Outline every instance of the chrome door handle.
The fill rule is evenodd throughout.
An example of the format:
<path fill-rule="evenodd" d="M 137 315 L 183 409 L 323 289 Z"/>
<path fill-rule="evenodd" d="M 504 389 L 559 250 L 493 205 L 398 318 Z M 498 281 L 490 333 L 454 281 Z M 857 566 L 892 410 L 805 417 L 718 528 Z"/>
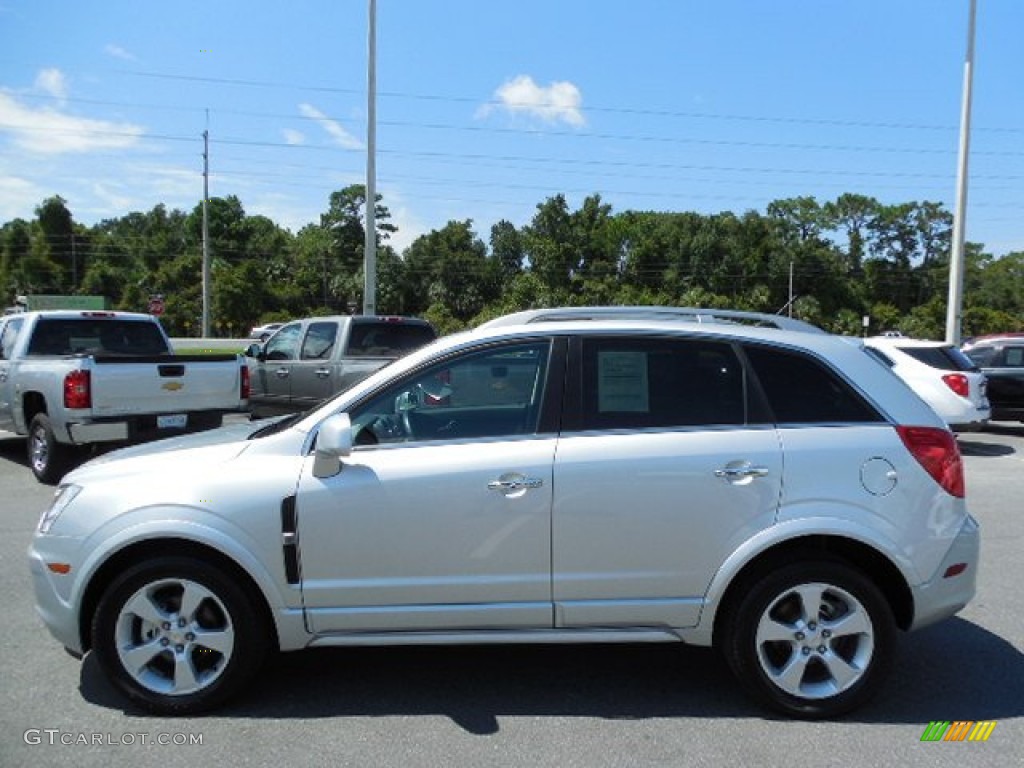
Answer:
<path fill-rule="evenodd" d="M 327 378 L 330 374 L 330 370 L 326 368 L 320 368 L 315 370 L 315 375 L 321 378 Z"/>
<path fill-rule="evenodd" d="M 503 475 L 501 478 L 491 481 L 487 484 L 488 489 L 508 493 L 543 487 L 543 480 L 539 478 L 532 478 L 519 475 Z"/>
<path fill-rule="evenodd" d="M 764 477 L 768 475 L 769 471 L 766 467 L 754 466 L 748 463 L 734 466 L 731 465 L 714 470 L 714 476 L 731 480 L 740 480 L 746 478 Z"/>
<path fill-rule="evenodd" d="M 275 370 L 275 375 L 279 378 L 284 378 L 289 376 L 290 370 L 287 368 L 282 367 Z"/>

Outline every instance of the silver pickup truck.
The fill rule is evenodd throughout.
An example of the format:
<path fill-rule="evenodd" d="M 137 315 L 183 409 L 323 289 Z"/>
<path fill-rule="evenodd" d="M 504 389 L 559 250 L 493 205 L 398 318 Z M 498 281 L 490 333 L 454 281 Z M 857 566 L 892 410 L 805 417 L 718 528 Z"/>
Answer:
<path fill-rule="evenodd" d="M 9 315 L 0 319 L 0 429 L 28 436 L 28 460 L 33 473 L 42 482 L 55 483 L 71 465 L 83 446 L 138 442 L 221 426 L 224 412 L 248 410 L 248 368 L 242 355 L 175 356 L 165 332 L 154 316 L 133 313 L 69 310 L 30 312 Z"/>
<path fill-rule="evenodd" d="M 416 318 L 389 316 L 326 316 L 296 320 L 281 327 L 263 344 L 253 344 L 246 351 L 249 361 L 252 386 L 250 397 L 253 418 L 303 411 L 344 390 L 396 359 L 434 340 L 437 334 L 428 321 Z"/>

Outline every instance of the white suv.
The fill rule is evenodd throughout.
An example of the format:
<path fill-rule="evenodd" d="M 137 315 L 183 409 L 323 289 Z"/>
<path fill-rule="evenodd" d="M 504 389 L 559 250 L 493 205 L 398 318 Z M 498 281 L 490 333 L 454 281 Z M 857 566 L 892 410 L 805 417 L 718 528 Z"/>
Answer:
<path fill-rule="evenodd" d="M 975 431 L 982 428 L 991 418 L 991 407 L 987 397 L 987 380 L 976 364 L 955 346 L 942 342 L 888 336 L 866 338 L 865 344 L 939 414 L 951 428 L 957 431 Z"/>
<path fill-rule="evenodd" d="M 955 440 L 941 419 L 857 341 L 792 327 L 748 328 L 745 318 L 691 322 L 680 316 L 591 316 L 569 309 L 556 319 L 527 315 L 438 341 L 390 365 L 310 413 L 121 451 L 95 460 L 67 476 L 40 522 L 29 553 L 39 612 L 54 636 L 76 655 L 91 650 L 107 675 L 131 700 L 160 713 L 185 714 L 217 706 L 256 675 L 268 651 L 368 644 L 670 642 L 714 645 L 753 696 L 792 717 L 831 717 L 858 706 L 879 690 L 896 654 L 897 631 L 917 629 L 957 613 L 975 594 L 980 530 L 965 506 L 962 463 Z"/>

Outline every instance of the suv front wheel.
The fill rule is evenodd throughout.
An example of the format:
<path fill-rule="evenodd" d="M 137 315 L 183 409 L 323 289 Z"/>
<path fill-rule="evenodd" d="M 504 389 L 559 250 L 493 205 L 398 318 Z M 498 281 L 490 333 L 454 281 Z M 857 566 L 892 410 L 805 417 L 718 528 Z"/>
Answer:
<path fill-rule="evenodd" d="M 786 566 L 759 579 L 735 606 L 735 611 L 727 619 L 723 650 L 728 665 L 753 695 L 773 708 L 791 716 L 816 719 L 834 717 L 858 707 L 878 690 L 892 665 L 895 648 L 896 627 L 890 606 L 877 586 L 859 572 L 839 562 L 815 561 Z"/>
<path fill-rule="evenodd" d="M 92 644 L 100 664 L 119 689 L 136 703 L 149 710 L 163 715 L 187 715 L 206 710 L 224 701 L 253 678 L 268 650 L 267 631 L 250 597 L 233 577 L 210 563 L 190 557 L 168 556 L 135 565 L 117 578 L 104 593 L 92 622 Z"/>

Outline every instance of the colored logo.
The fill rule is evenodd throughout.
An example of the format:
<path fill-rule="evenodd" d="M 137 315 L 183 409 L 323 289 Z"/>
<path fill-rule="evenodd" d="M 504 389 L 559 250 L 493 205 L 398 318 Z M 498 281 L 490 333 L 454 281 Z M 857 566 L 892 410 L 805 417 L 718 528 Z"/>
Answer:
<path fill-rule="evenodd" d="M 162 385 L 162 388 L 169 391 L 177 391 L 183 388 L 185 386 L 179 382 L 167 382 Z"/>
<path fill-rule="evenodd" d="M 988 740 L 996 725 L 996 721 L 932 721 L 928 725 L 921 737 L 920 741 L 974 741 L 983 742 Z"/>

